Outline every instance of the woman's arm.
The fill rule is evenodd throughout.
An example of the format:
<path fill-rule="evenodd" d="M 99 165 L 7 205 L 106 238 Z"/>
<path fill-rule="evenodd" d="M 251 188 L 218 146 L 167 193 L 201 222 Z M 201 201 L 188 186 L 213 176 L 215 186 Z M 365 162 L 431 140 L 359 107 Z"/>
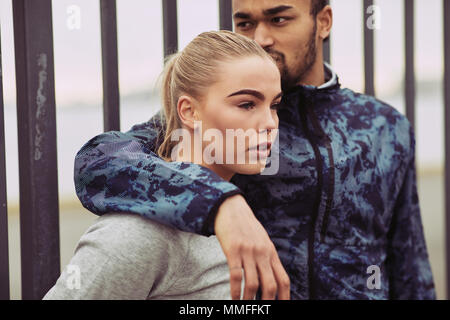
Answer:
<path fill-rule="evenodd" d="M 118 213 L 103 216 L 85 233 L 79 242 L 73 257 L 54 286 L 45 296 L 44 300 L 143 300 L 149 297 L 163 295 L 170 287 L 176 278 L 177 270 L 186 254 L 188 248 L 178 241 L 177 230 L 163 226 L 134 214 Z"/>

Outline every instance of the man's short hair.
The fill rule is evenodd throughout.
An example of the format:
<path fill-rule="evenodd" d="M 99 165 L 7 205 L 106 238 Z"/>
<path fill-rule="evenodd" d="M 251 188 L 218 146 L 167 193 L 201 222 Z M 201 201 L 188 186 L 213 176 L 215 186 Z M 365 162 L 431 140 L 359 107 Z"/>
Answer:
<path fill-rule="evenodd" d="M 328 0 L 311 0 L 311 15 L 315 18 L 316 18 L 319 12 L 328 4 Z"/>

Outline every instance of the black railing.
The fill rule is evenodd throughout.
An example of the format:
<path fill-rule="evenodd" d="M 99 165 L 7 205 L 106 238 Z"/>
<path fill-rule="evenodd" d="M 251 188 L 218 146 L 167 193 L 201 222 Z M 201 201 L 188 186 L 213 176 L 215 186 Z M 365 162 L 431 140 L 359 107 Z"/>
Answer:
<path fill-rule="evenodd" d="M 232 18 L 232 8 L 231 1 L 227 0 L 219 0 L 220 24 L 220 29 L 223 30 L 227 30 L 231 31 L 233 29 Z"/>
<path fill-rule="evenodd" d="M 100 0 L 101 26 L 102 55 L 103 83 L 103 101 L 104 131 L 120 131 L 120 99 L 119 86 L 118 63 L 117 29 L 116 4 L 116 0 Z"/>
<path fill-rule="evenodd" d="M 364 64 L 365 93 L 369 95 L 375 96 L 375 75 L 374 42 L 374 30 L 372 27 L 368 27 L 366 24 L 373 12 L 369 10 L 373 5 L 373 0 L 363 0 L 363 17 L 364 43 Z"/>
<path fill-rule="evenodd" d="M 444 0 L 443 18 L 444 24 L 444 99 L 445 137 L 445 228 L 446 266 L 446 278 L 447 298 L 450 299 L 450 20 L 447 18 L 450 17 L 450 1 Z"/>
<path fill-rule="evenodd" d="M 26 0 L 14 0 L 13 5 L 13 16 L 15 47 L 18 133 L 19 155 L 20 215 L 22 288 L 22 299 L 40 299 L 52 286 L 60 273 L 59 218 L 56 133 L 56 123 L 52 18 L 51 0 L 30 1 Z"/>
<path fill-rule="evenodd" d="M 178 35 L 177 0 L 163 0 L 162 7 L 163 5 L 163 28 L 164 50 L 164 58 L 178 51 Z"/>
<path fill-rule="evenodd" d="M 17 93 L 18 135 L 19 143 L 20 201 L 21 254 L 22 260 L 22 299 L 40 299 L 56 280 L 60 272 L 59 226 L 55 107 L 53 46 L 51 0 L 13 0 L 13 8 Z M 116 5 L 115 0 L 100 0 L 102 45 L 104 130 L 120 130 L 120 97 L 119 92 Z M 445 95 L 445 159 L 446 231 L 446 255 L 447 293 L 450 294 L 450 34 L 450 1 L 444 1 Z M 3 110 L 1 59 L 1 46 L 0 48 L 0 264 L 0 299 L 9 299 L 8 234 L 6 196 L 5 144 Z M 405 86 L 406 114 L 414 126 L 415 120 L 414 23 L 414 0 L 404 0 L 405 20 Z M 176 52 L 178 48 L 177 0 L 162 0 L 163 29 L 164 39 L 164 56 Z M 364 26 L 365 93 L 375 95 L 374 29 Z M 219 0 L 220 29 L 232 30 L 231 0 Z M 365 24 L 369 15 L 368 8 L 374 4 L 373 0 L 363 0 L 363 23 Z M 328 40 L 324 47 L 324 59 L 330 62 L 330 44 Z"/>
<path fill-rule="evenodd" d="M 10 290 L 9 287 L 9 260 L 8 237 L 7 201 L 6 178 L 5 140 L 4 115 L 3 93 L 2 68 L 1 34 L 1 29 L 0 31 L 0 299 L 3 300 L 9 299 Z"/>
<path fill-rule="evenodd" d="M 404 1 L 405 21 L 405 85 L 404 89 L 405 99 L 405 113 L 414 129 L 415 127 L 415 102 L 416 98 L 415 93 L 415 66 L 414 41 L 415 37 L 414 28 L 414 1 L 408 0 Z"/>

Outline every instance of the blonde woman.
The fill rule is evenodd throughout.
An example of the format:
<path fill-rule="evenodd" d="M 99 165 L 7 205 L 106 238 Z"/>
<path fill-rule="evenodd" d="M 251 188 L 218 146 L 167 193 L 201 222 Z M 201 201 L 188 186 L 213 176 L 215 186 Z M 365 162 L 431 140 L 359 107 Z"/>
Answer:
<path fill-rule="evenodd" d="M 196 38 L 181 52 L 175 55 L 166 63 L 162 89 L 165 135 L 158 151 L 159 156 L 169 162 L 178 162 L 181 168 L 185 162 L 195 162 L 211 170 L 226 182 L 236 174 L 258 174 L 264 169 L 278 126 L 277 110 L 281 101 L 281 84 L 279 71 L 273 60 L 256 42 L 234 33 L 222 31 L 203 33 Z M 116 213 L 104 215 L 83 235 L 76 249 L 74 256 L 54 286 L 43 299 L 230 299 L 230 269 L 216 236 L 207 237 L 176 230 L 135 214 Z M 269 294 L 263 293 L 262 299 L 275 299 L 274 290 Z M 243 299 L 253 299 L 250 291 L 243 290 Z M 182 196 L 184 190 L 172 190 Z M 235 272 L 242 272 L 242 266 L 237 266 Z M 235 140 L 240 140 L 242 145 L 234 144 Z M 201 133 L 210 133 L 208 139 Z M 137 183 L 146 183 L 137 177 Z M 286 295 L 278 298 L 290 298 Z M 160 209 L 164 210 L 163 201 Z M 233 136 L 226 133 L 235 132 Z M 132 153 L 132 145 L 128 150 Z"/>

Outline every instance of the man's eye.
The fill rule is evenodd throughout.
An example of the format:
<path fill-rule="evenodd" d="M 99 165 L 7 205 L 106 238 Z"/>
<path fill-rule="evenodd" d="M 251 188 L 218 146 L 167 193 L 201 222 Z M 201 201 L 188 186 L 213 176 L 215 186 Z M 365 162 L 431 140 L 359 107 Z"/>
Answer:
<path fill-rule="evenodd" d="M 281 24 L 287 21 L 288 19 L 284 17 L 276 17 L 272 19 L 272 22 L 276 24 Z"/>
<path fill-rule="evenodd" d="M 241 29 L 242 30 L 247 30 L 251 28 L 252 24 L 251 22 L 245 21 L 246 22 L 241 22 L 237 24 L 237 28 Z"/>
<path fill-rule="evenodd" d="M 255 107 L 255 104 L 252 102 L 244 102 L 246 103 L 242 103 L 238 105 L 238 107 L 244 109 L 249 110 Z"/>

